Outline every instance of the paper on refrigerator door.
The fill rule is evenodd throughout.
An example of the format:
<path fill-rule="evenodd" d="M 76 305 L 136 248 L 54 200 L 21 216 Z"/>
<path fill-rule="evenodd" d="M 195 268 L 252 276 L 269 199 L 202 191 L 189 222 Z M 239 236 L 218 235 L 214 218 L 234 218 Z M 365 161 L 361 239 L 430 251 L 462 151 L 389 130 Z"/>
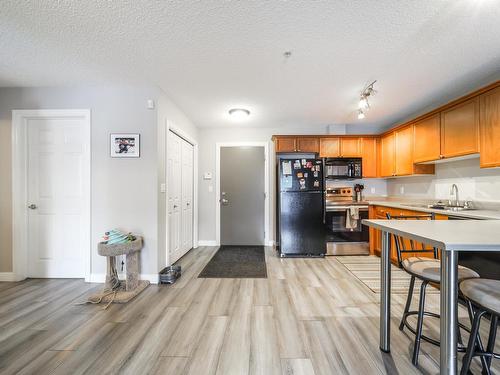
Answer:
<path fill-rule="evenodd" d="M 291 161 L 283 161 L 282 164 L 282 171 L 283 175 L 290 175 L 292 174 L 292 170 Z"/>

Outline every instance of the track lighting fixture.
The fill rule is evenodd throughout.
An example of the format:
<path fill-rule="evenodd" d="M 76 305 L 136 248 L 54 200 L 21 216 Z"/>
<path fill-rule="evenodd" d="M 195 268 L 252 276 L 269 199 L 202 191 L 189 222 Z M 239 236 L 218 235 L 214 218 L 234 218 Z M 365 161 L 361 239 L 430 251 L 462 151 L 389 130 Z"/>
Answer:
<path fill-rule="evenodd" d="M 360 108 L 358 111 L 358 119 L 363 119 L 365 118 L 365 114 L 363 110 L 363 109 Z"/>
<path fill-rule="evenodd" d="M 377 93 L 376 92 L 373 86 L 377 82 L 376 80 L 366 86 L 365 87 L 362 91 L 360 95 L 360 99 L 358 105 L 358 119 L 364 119 L 366 115 L 366 113 L 370 108 L 369 97 L 374 95 Z"/>

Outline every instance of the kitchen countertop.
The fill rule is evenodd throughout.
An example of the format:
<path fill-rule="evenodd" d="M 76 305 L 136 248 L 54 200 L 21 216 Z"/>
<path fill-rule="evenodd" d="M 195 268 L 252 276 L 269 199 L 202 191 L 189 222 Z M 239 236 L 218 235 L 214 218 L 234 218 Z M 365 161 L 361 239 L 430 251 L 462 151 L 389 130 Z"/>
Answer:
<path fill-rule="evenodd" d="M 500 251 L 500 223 L 494 220 L 476 221 L 472 222 L 458 221 L 443 221 L 437 220 L 433 221 L 423 220 L 418 221 L 394 220 L 371 220 L 364 219 L 362 223 L 371 227 L 409 238 L 438 248 L 447 251 Z"/>
<path fill-rule="evenodd" d="M 370 205 L 374 205 L 395 208 L 417 211 L 422 212 L 441 214 L 443 215 L 450 216 L 460 217 L 472 219 L 487 220 L 500 220 L 500 210 L 492 210 L 478 209 L 458 211 L 452 211 L 440 209 L 435 209 L 423 207 L 415 207 L 412 203 L 408 202 L 392 200 L 374 200 L 366 199 Z"/>

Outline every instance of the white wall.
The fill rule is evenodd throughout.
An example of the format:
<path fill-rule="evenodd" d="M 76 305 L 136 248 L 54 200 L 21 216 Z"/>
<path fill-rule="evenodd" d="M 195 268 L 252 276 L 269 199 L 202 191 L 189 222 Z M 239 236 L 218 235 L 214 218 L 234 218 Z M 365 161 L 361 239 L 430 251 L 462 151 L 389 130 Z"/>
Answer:
<path fill-rule="evenodd" d="M 199 145 L 199 171 L 198 175 L 199 187 L 199 237 L 200 243 L 207 242 L 214 242 L 216 238 L 215 228 L 216 192 L 215 182 L 217 178 L 215 174 L 216 168 L 216 143 L 225 142 L 268 142 L 270 153 L 269 161 L 270 181 L 270 224 L 270 238 L 274 239 L 275 231 L 274 226 L 275 204 L 275 159 L 274 146 L 271 140 L 272 135 L 283 134 L 328 134 L 328 126 L 320 127 L 290 129 L 276 128 L 252 128 L 248 127 L 226 128 L 200 128 L 198 133 Z M 373 181 L 367 180 L 362 181 L 366 186 L 376 188 L 376 195 L 386 195 L 385 181 L 374 179 Z M 377 133 L 380 129 L 361 127 L 348 127 L 349 134 L 361 134 Z M 202 175 L 206 172 L 212 172 L 212 180 L 204 180 Z M 212 192 L 208 191 L 211 184 Z"/>
<path fill-rule="evenodd" d="M 388 186 L 388 194 L 392 196 L 413 197 L 425 199 L 449 199 L 450 186 L 455 183 L 459 189 L 459 196 L 461 200 L 486 201 L 491 201 L 500 202 L 500 168 L 483 169 L 479 168 L 479 158 L 436 164 L 436 173 L 432 176 L 424 176 L 389 179 L 387 184 Z M 401 195 L 401 187 L 405 192 Z"/>
<path fill-rule="evenodd" d="M 136 233 L 144 236 L 144 248 L 141 255 L 141 274 L 156 274 L 158 270 L 158 234 L 159 180 L 165 176 L 159 176 L 158 157 L 158 127 L 162 122 L 159 117 L 171 116 L 180 125 L 192 132 L 195 128 L 167 98 L 161 90 L 152 86 L 108 86 L 103 87 L 31 88 L 0 88 L 0 153 L 1 158 L 0 201 L 1 208 L 0 225 L 0 272 L 10 272 L 12 267 L 11 218 L 12 217 L 11 196 L 11 110 L 16 109 L 91 109 L 91 163 L 92 169 L 91 196 L 92 223 L 91 230 L 92 252 L 92 274 L 101 275 L 105 273 L 105 259 L 97 255 L 96 245 L 105 231 L 116 227 Z M 136 159 L 118 159 L 109 157 L 109 135 L 115 133 L 141 133 L 141 157 Z M 154 99 L 160 108 L 153 110 L 146 108 L 147 99 Z"/>

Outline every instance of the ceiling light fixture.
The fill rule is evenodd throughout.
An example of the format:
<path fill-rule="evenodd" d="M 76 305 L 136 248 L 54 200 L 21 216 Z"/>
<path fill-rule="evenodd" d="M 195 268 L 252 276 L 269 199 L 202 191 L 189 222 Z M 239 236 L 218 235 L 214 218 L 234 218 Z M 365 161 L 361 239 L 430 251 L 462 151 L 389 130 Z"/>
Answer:
<path fill-rule="evenodd" d="M 250 111 L 246 109 L 242 108 L 234 108 L 229 110 L 229 115 L 230 115 L 232 119 L 239 121 L 239 120 L 243 120 L 249 117 L 250 113 Z"/>
<path fill-rule="evenodd" d="M 361 93 L 358 105 L 359 110 L 358 111 L 358 119 L 363 119 L 366 117 L 366 113 L 370 108 L 369 97 L 374 95 L 377 93 L 376 92 L 373 86 L 377 82 L 376 80 L 364 87 Z"/>

